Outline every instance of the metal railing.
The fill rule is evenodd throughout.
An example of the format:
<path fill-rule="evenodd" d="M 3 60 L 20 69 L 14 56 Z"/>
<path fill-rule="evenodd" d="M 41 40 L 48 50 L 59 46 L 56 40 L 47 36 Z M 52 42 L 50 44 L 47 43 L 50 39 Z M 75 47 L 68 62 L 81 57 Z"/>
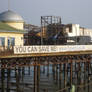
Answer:
<path fill-rule="evenodd" d="M 0 56 L 8 55 L 12 55 L 14 53 L 13 48 L 15 47 L 11 46 L 7 47 L 9 46 L 0 46 Z"/>

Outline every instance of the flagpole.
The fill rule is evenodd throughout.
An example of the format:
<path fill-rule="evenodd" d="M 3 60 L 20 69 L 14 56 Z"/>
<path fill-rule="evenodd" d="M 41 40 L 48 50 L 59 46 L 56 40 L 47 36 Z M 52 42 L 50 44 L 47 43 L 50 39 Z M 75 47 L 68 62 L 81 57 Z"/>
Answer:
<path fill-rule="evenodd" d="M 8 0 L 8 12 L 10 9 L 10 0 Z"/>

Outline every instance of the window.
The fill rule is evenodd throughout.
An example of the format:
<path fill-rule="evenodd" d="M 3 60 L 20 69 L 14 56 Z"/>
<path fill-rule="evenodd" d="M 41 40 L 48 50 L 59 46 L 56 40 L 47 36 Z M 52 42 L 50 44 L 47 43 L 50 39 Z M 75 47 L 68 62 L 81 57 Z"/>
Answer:
<path fill-rule="evenodd" d="M 72 33 L 72 28 L 70 27 L 66 27 L 66 32 L 68 33 Z"/>
<path fill-rule="evenodd" d="M 15 38 L 11 38 L 11 46 L 14 46 L 15 44 Z"/>
<path fill-rule="evenodd" d="M 72 33 L 72 27 L 69 27 L 69 32 Z"/>
<path fill-rule="evenodd" d="M 22 40 L 25 38 L 21 37 L 21 41 Z"/>
<path fill-rule="evenodd" d="M 14 37 L 10 37 L 9 39 L 8 37 L 8 46 L 14 46 L 15 44 L 15 38 Z"/>
<path fill-rule="evenodd" d="M 0 46 L 5 46 L 5 37 L 0 37 Z"/>
<path fill-rule="evenodd" d="M 67 27 L 66 30 L 67 33 L 69 33 L 69 27 Z"/>

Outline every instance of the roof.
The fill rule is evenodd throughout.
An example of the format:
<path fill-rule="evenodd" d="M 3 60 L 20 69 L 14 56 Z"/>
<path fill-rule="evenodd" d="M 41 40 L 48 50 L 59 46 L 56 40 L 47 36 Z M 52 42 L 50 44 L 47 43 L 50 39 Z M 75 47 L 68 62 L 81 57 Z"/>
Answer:
<path fill-rule="evenodd" d="M 15 22 L 24 22 L 23 18 L 21 16 L 14 12 L 10 10 L 0 13 L 0 21 L 5 21 L 12 22 L 10 21 Z"/>
<path fill-rule="evenodd" d="M 24 24 L 24 29 L 28 31 L 28 32 L 32 31 L 39 32 L 41 31 L 41 27 L 35 25 L 29 24 Z"/>
<path fill-rule="evenodd" d="M 26 33 L 26 31 L 24 30 L 20 30 L 12 27 L 4 23 L 0 22 L 0 32 L 11 32 L 22 33 Z"/>

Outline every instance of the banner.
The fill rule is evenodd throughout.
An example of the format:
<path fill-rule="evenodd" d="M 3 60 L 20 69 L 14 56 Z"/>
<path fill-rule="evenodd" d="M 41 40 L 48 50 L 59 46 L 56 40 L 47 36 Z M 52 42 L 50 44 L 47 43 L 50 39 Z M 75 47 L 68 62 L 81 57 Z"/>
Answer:
<path fill-rule="evenodd" d="M 92 50 L 92 45 L 45 45 L 41 46 L 14 46 L 14 54 L 25 54 L 38 53 L 50 53 L 61 52 L 65 52 L 78 51 L 83 51 Z"/>

